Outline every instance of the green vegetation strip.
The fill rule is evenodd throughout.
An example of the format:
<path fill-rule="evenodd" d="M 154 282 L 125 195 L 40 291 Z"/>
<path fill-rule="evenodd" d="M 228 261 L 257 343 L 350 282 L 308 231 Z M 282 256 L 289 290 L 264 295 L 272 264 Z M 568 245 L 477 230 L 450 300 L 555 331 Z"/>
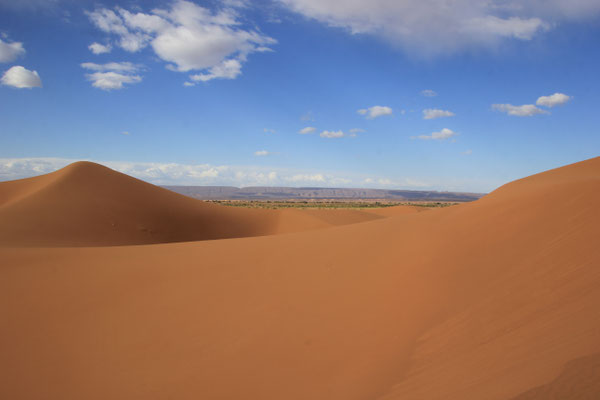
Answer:
<path fill-rule="evenodd" d="M 413 206 L 435 208 L 447 207 L 460 203 L 452 202 L 383 202 L 375 201 L 371 202 L 359 201 L 355 202 L 349 201 L 262 201 L 258 200 L 254 201 L 240 200 L 212 200 L 207 202 L 215 203 L 227 206 L 253 208 L 281 209 L 284 208 L 310 208 L 333 209 L 366 209 L 390 207 L 403 205 L 406 206 Z"/>

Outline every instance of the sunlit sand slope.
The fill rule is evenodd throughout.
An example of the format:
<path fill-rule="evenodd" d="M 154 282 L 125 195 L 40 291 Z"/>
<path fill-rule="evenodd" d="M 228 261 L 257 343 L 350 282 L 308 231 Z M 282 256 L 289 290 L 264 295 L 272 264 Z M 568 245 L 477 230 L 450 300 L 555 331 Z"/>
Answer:
<path fill-rule="evenodd" d="M 551 398 L 591 399 L 600 397 L 597 375 L 600 344 L 600 159 L 596 158 L 514 182 L 473 203 L 301 233 L 200 242 L 102 248 L 0 248 L 0 355 L 0 399 L 321 399 L 325 400 L 442 399 L 538 400 Z"/>

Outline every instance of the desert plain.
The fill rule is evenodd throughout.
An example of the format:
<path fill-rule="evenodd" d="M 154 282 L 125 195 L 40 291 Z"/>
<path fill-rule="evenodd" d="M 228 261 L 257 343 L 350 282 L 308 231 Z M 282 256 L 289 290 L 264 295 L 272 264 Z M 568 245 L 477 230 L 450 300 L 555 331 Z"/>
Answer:
<path fill-rule="evenodd" d="M 600 399 L 600 158 L 594 158 L 511 182 L 478 200 L 445 208 L 429 209 L 408 206 L 359 210 L 246 209 L 202 202 L 135 179 L 93 163 L 79 162 L 47 175 L 0 184 L 0 399 L 50 399 L 393 400 L 484 400 Z"/>

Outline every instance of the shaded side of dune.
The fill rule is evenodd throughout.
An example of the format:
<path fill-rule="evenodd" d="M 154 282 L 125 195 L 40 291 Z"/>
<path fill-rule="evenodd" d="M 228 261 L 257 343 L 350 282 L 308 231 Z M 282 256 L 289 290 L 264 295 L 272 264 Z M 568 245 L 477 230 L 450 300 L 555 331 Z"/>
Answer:
<path fill-rule="evenodd" d="M 515 397 L 510 400 L 561 400 L 565 399 L 572 400 L 595 400 L 600 398 L 600 353 L 587 356 L 576 359 L 567 363 L 556 379 L 548 383 L 529 390 Z"/>

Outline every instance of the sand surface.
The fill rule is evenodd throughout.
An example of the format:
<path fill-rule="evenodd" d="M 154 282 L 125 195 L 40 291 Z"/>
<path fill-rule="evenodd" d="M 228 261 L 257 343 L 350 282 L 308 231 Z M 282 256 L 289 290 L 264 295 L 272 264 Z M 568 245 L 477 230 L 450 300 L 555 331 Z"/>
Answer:
<path fill-rule="evenodd" d="M 422 212 L 403 208 L 379 213 L 351 210 L 292 210 L 288 213 L 231 208 L 203 203 L 143 183 L 92 164 L 77 164 L 47 176 L 0 184 L 0 399 L 321 399 L 325 400 L 452 399 L 528 400 L 600 399 L 600 157 L 512 182 L 476 202 Z"/>

